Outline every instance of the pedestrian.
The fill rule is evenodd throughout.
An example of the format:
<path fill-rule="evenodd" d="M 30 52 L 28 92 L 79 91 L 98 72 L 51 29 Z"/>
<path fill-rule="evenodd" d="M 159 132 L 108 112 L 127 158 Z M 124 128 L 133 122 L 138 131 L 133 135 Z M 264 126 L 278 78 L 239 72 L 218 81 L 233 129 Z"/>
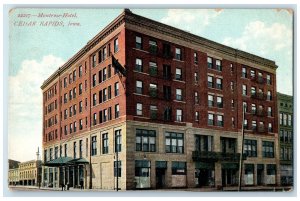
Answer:
<path fill-rule="evenodd" d="M 62 191 L 64 191 L 65 187 L 64 183 L 61 184 L 62 188 Z"/>

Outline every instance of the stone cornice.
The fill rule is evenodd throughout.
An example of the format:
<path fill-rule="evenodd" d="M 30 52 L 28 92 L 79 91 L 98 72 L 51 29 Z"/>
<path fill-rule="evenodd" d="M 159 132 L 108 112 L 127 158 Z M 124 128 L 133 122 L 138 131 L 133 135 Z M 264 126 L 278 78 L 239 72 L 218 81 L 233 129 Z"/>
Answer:
<path fill-rule="evenodd" d="M 292 102 L 293 100 L 293 96 L 285 94 L 284 94 L 277 92 L 277 96 L 278 100 L 284 101 L 288 101 Z"/>
<path fill-rule="evenodd" d="M 256 64 L 265 66 L 275 71 L 278 67 L 275 62 L 243 51 L 226 46 L 221 44 L 201 37 L 179 29 L 147 18 L 128 12 L 125 16 L 125 28 L 126 24 L 130 24 L 145 28 L 154 31 L 159 32 L 177 39 L 185 41 L 205 48 L 218 53 L 227 55 L 228 56 L 234 58 L 251 62 Z"/>

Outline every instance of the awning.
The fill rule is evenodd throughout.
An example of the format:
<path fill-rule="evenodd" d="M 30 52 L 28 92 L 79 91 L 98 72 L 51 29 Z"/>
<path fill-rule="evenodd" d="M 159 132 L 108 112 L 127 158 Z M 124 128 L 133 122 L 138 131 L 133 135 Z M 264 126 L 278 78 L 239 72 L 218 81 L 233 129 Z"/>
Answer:
<path fill-rule="evenodd" d="M 195 168 L 198 169 L 209 169 L 214 170 L 215 168 L 214 167 L 214 163 L 210 163 L 200 162 L 196 162 L 195 164 Z"/>
<path fill-rule="evenodd" d="M 221 164 L 222 168 L 223 169 L 239 169 L 239 164 L 237 163 L 223 163 Z"/>
<path fill-rule="evenodd" d="M 68 164 L 88 164 L 89 163 L 86 159 L 82 158 L 78 158 L 77 159 L 73 159 L 70 161 L 66 163 Z"/>
<path fill-rule="evenodd" d="M 167 161 L 157 161 L 155 162 L 156 164 L 156 168 L 167 168 Z"/>
<path fill-rule="evenodd" d="M 43 165 L 45 166 L 52 167 L 57 167 L 66 165 L 69 161 L 73 160 L 74 159 L 70 157 L 60 157 L 58 158 L 50 161 L 46 161 Z"/>

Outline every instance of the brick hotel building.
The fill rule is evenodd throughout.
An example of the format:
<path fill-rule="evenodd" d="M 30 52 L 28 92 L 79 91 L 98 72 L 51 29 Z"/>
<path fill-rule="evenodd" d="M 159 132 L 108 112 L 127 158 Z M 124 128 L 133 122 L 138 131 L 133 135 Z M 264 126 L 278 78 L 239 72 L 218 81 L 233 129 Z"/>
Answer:
<path fill-rule="evenodd" d="M 238 186 L 239 182 L 240 159 L 242 147 L 242 134 L 244 130 L 244 154 L 242 165 L 242 186 L 280 185 L 278 134 L 276 82 L 276 66 L 275 62 L 220 44 L 135 14 L 126 8 L 121 14 L 92 39 L 78 52 L 46 80 L 41 87 L 43 91 L 43 148 L 44 152 L 43 185 L 56 187 L 68 183 L 69 187 L 77 187 L 107 189 L 116 189 L 117 185 L 121 189 L 151 188 Z M 243 104 L 246 111 L 243 116 Z"/>

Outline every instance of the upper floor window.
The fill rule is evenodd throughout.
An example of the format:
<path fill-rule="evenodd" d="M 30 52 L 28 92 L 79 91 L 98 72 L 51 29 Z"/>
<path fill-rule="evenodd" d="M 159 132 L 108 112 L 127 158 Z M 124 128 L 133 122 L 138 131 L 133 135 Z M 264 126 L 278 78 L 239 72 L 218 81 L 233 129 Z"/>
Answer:
<path fill-rule="evenodd" d="M 176 74 L 175 79 L 178 80 L 182 80 L 182 70 L 180 68 L 176 68 Z"/>
<path fill-rule="evenodd" d="M 213 67 L 213 62 L 211 57 L 207 57 L 207 62 L 208 68 L 212 69 Z"/>
<path fill-rule="evenodd" d="M 257 157 L 257 141 L 255 140 L 251 140 L 245 139 L 244 142 L 244 154 L 245 154 L 249 157 Z"/>
<path fill-rule="evenodd" d="M 117 37 L 114 41 L 114 51 L 115 53 L 118 52 L 119 48 L 119 44 L 118 39 Z"/>
<path fill-rule="evenodd" d="M 199 121 L 199 112 L 197 110 L 195 113 L 195 121 Z"/>
<path fill-rule="evenodd" d="M 150 83 L 149 88 L 149 95 L 152 97 L 157 97 L 157 84 L 154 84 Z"/>
<path fill-rule="evenodd" d="M 139 72 L 143 72 L 143 70 L 142 59 L 136 58 L 136 61 L 135 70 Z"/>
<path fill-rule="evenodd" d="M 242 95 L 245 95 L 246 97 L 247 93 L 247 86 L 246 85 L 242 85 Z"/>
<path fill-rule="evenodd" d="M 263 147 L 261 148 L 263 148 L 262 153 L 263 157 L 270 158 L 274 158 L 274 142 L 267 141 L 263 141 L 262 143 Z"/>
<path fill-rule="evenodd" d="M 153 54 L 156 54 L 158 49 L 157 48 L 157 42 L 152 40 L 149 40 L 149 52 Z"/>
<path fill-rule="evenodd" d="M 222 91 L 222 79 L 220 78 L 216 78 L 216 87 L 217 89 L 221 89 Z"/>
<path fill-rule="evenodd" d="M 115 118 L 119 118 L 120 114 L 120 109 L 119 104 L 116 104 L 115 107 Z"/>
<path fill-rule="evenodd" d="M 154 119 L 153 120 L 157 119 L 157 113 L 158 109 L 156 105 L 150 105 L 150 112 L 149 110 L 150 115 L 150 119 Z"/>
<path fill-rule="evenodd" d="M 216 60 L 216 68 L 218 71 L 222 71 L 222 67 L 221 60 Z"/>
<path fill-rule="evenodd" d="M 158 71 L 157 64 L 156 62 L 149 62 L 149 74 L 153 76 L 157 75 Z"/>
<path fill-rule="evenodd" d="M 142 81 L 136 81 L 136 93 L 141 94 L 143 94 L 143 85 Z"/>
<path fill-rule="evenodd" d="M 272 96 L 271 91 L 267 91 L 267 100 L 270 100 L 268 101 L 272 100 Z"/>
<path fill-rule="evenodd" d="M 213 107 L 214 105 L 214 96 L 209 94 L 208 95 L 208 107 Z"/>
<path fill-rule="evenodd" d="M 214 125 L 214 114 L 208 113 L 208 125 Z"/>
<path fill-rule="evenodd" d="M 176 100 L 182 101 L 183 100 L 182 93 L 182 89 L 176 89 Z"/>
<path fill-rule="evenodd" d="M 242 70 L 242 76 L 243 78 L 247 78 L 247 71 L 245 67 L 243 67 Z"/>
<path fill-rule="evenodd" d="M 107 48 L 105 46 L 103 49 L 103 59 L 104 61 L 107 57 Z"/>
<path fill-rule="evenodd" d="M 176 112 L 176 121 L 181 122 L 182 122 L 183 118 L 182 117 L 182 110 L 181 109 L 177 109 Z"/>
<path fill-rule="evenodd" d="M 214 86 L 213 77 L 212 76 L 208 76 L 208 86 L 209 88 L 213 88 Z"/>
<path fill-rule="evenodd" d="M 67 86 L 67 77 L 65 77 L 64 80 L 64 88 L 68 87 Z"/>
<path fill-rule="evenodd" d="M 181 49 L 180 48 L 176 48 L 175 52 L 176 50 L 175 57 L 177 60 L 182 60 L 182 56 Z"/>
<path fill-rule="evenodd" d="M 271 85 L 271 77 L 268 73 L 267 76 L 267 80 L 266 78 L 267 84 Z"/>
<path fill-rule="evenodd" d="M 198 79 L 198 73 L 196 71 L 194 74 L 194 80 L 197 85 L 198 82 L 199 77 Z"/>
<path fill-rule="evenodd" d="M 256 75 L 254 70 L 250 70 L 250 74 L 251 78 L 255 78 L 255 74 Z"/>
<path fill-rule="evenodd" d="M 198 64 L 198 57 L 196 52 L 194 52 L 194 63 L 197 64 Z"/>
<path fill-rule="evenodd" d="M 272 115 L 272 107 L 268 107 L 268 116 L 271 117 Z"/>
<path fill-rule="evenodd" d="M 137 103 L 136 106 L 136 114 L 140 116 L 141 116 L 143 112 L 142 111 L 142 104 L 141 103 Z"/>
<path fill-rule="evenodd" d="M 219 126 L 223 127 L 224 126 L 223 115 L 217 115 L 217 126 Z"/>
<path fill-rule="evenodd" d="M 92 156 L 97 155 L 97 136 L 92 136 L 92 145 L 91 150 L 92 148 L 91 153 Z"/>
<path fill-rule="evenodd" d="M 153 152 L 157 151 L 156 150 L 156 131 L 154 130 L 148 130 L 136 129 L 136 151 Z"/>
<path fill-rule="evenodd" d="M 115 89 L 115 96 L 118 96 L 119 94 L 119 83 L 117 81 L 114 85 Z"/>
<path fill-rule="evenodd" d="M 217 96 L 217 107 L 219 108 L 223 108 L 223 97 Z"/>
<path fill-rule="evenodd" d="M 292 126 L 292 115 L 290 114 L 288 114 L 288 126 Z"/>
<path fill-rule="evenodd" d="M 96 55 L 95 53 L 92 57 L 92 67 L 95 67 L 96 65 Z"/>
<path fill-rule="evenodd" d="M 82 66 L 79 66 L 79 77 L 83 76 L 82 75 Z"/>
<path fill-rule="evenodd" d="M 184 140 L 183 133 L 179 133 L 167 132 L 166 131 L 165 136 L 166 153 L 184 153 Z"/>
<path fill-rule="evenodd" d="M 122 145 L 122 141 L 121 130 L 116 130 L 115 133 L 115 152 L 121 152 Z"/>
<path fill-rule="evenodd" d="M 142 49 L 142 38 L 140 36 L 136 36 L 136 48 L 138 49 Z"/>

